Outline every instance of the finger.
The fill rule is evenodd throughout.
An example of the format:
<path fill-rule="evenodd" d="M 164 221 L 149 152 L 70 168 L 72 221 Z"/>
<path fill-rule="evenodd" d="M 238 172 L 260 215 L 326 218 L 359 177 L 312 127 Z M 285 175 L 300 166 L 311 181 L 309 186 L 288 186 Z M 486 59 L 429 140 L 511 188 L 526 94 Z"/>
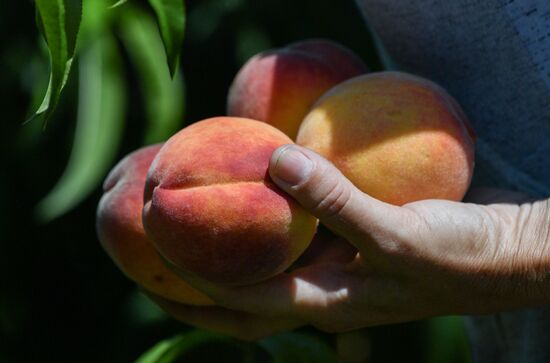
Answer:
<path fill-rule="evenodd" d="M 199 328 L 231 336 L 242 340 L 251 341 L 257 340 L 269 335 L 292 330 L 304 324 L 294 320 L 277 318 L 277 319 L 258 316 L 248 313 L 226 309 L 221 307 L 210 306 L 206 307 L 194 306 L 184 304 L 168 300 L 146 291 L 142 292 L 158 305 L 163 310 L 168 314 L 177 320 L 189 325 Z"/>
<path fill-rule="evenodd" d="M 305 208 L 320 219 L 322 223 L 338 234 L 344 237 L 356 246 L 360 251 L 365 252 L 369 248 L 364 243 L 370 241 L 380 241 L 379 236 L 386 236 L 390 233 L 406 229 L 410 224 L 409 219 L 416 217 L 411 211 L 379 201 L 360 191 L 330 162 L 309 149 L 295 145 L 286 145 L 276 149 L 271 158 L 269 172 L 274 182 L 293 197 Z M 376 249 L 377 245 L 369 246 Z"/>
<path fill-rule="evenodd" d="M 303 266 L 329 264 L 344 264 L 353 261 L 358 251 L 351 243 L 340 237 L 335 238 L 326 242 L 328 244 L 324 248 L 315 255 L 313 255 L 308 263 L 304 263 Z"/>
<path fill-rule="evenodd" d="M 295 270 L 290 273 L 282 273 L 269 280 L 257 284 L 238 287 L 227 287 L 210 283 L 195 276 L 186 276 L 185 278 L 188 282 L 208 295 L 219 305 L 234 310 L 244 311 L 262 316 L 283 317 L 294 320 L 311 322 L 322 318 L 322 315 L 330 314 L 331 307 L 335 307 L 340 303 L 346 301 L 352 288 L 354 278 L 349 272 L 346 264 L 316 264 Z"/>
<path fill-rule="evenodd" d="M 340 264 L 347 263 L 353 260 L 357 254 L 357 250 L 354 246 L 344 239 L 335 235 L 321 225 L 318 229 L 308 248 L 291 267 L 290 270 L 294 270 L 303 267 L 316 264 L 322 264 L 333 263 Z"/>

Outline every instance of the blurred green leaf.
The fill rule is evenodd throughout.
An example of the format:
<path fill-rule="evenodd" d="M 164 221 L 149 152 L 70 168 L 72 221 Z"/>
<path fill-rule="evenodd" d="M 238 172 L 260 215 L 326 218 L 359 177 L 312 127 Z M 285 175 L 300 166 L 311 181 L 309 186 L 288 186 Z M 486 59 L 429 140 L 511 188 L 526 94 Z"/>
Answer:
<path fill-rule="evenodd" d="M 170 363 L 174 362 L 185 353 L 198 346 L 207 343 L 224 341 L 230 344 L 238 344 L 232 339 L 222 335 L 200 330 L 195 330 L 160 342 L 147 351 L 140 357 L 136 361 L 135 363 Z"/>
<path fill-rule="evenodd" d="M 38 7 L 35 7 L 35 22 L 41 36 L 45 39 L 46 39 L 46 35 L 44 25 L 41 17 L 39 11 Z"/>
<path fill-rule="evenodd" d="M 158 306 L 137 289 L 135 289 L 126 303 L 124 310 L 130 320 L 139 325 L 148 325 L 153 323 L 157 323 L 167 318 L 167 314 Z"/>
<path fill-rule="evenodd" d="M 429 358 L 428 362 L 439 363 L 437 362 L 460 363 L 467 363 L 471 362 L 470 353 L 464 325 L 462 318 L 457 316 L 448 316 L 444 317 L 433 318 L 429 322 L 429 333 L 430 345 Z"/>
<path fill-rule="evenodd" d="M 94 39 L 82 53 L 79 68 L 79 94 L 77 123 L 73 145 L 69 161 L 64 173 L 53 189 L 37 206 L 37 213 L 39 218 L 44 221 L 52 220 L 71 209 L 89 194 L 100 182 L 115 158 L 122 133 L 125 104 L 125 90 L 118 50 L 114 39 L 108 33 L 98 33 Z"/>
<path fill-rule="evenodd" d="M 149 144 L 164 141 L 180 129 L 183 119 L 185 101 L 184 86 L 181 75 L 177 72 L 172 80 L 170 76 L 164 55 L 162 41 L 154 21 L 148 14 L 135 8 L 128 7 L 124 13 L 121 21 L 122 39 L 133 63 L 137 68 L 146 109 L 148 121 L 145 133 L 145 144 Z"/>
<path fill-rule="evenodd" d="M 159 26 L 166 53 L 170 73 L 173 77 L 177 70 L 184 34 L 186 16 L 184 2 L 183 0 L 149 0 L 150 5 L 154 10 L 157 16 Z"/>
<path fill-rule="evenodd" d="M 36 0 L 37 18 L 37 24 L 49 47 L 51 68 L 49 84 L 42 103 L 31 118 L 42 117 L 45 127 L 59 100 L 61 92 L 66 83 L 70 70 L 76 46 L 76 42 L 82 15 L 82 0 Z"/>
<path fill-rule="evenodd" d="M 334 350 L 321 340 L 312 336 L 298 333 L 290 332 L 263 339 L 259 344 L 263 348 L 272 356 L 272 363 L 337 363 L 338 359 Z"/>
<path fill-rule="evenodd" d="M 116 2 L 113 0 L 88 0 L 83 3 L 83 15 L 81 27 L 81 33 L 79 36 L 79 47 L 86 48 L 91 41 L 96 37 L 97 32 L 107 31 L 111 31 L 112 26 L 119 16 L 119 9 L 112 9 L 111 6 Z"/>
<path fill-rule="evenodd" d="M 120 6 L 125 4 L 128 0 L 119 0 L 114 3 L 114 4 L 110 6 L 110 9 L 113 9 Z"/>

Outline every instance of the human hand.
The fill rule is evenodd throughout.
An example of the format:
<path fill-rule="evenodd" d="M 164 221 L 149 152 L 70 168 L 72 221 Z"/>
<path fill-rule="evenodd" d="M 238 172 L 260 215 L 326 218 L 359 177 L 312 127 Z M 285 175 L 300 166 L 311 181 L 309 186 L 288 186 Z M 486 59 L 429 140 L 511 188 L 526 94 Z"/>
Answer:
<path fill-rule="evenodd" d="M 266 317 L 240 311 L 232 310 L 216 306 L 195 306 L 180 303 L 166 299 L 146 291 L 142 292 L 169 315 L 175 319 L 181 322 L 194 327 L 230 336 L 245 341 L 255 341 L 267 336 L 286 331 L 292 330 L 304 324 L 296 320 Z"/>
<path fill-rule="evenodd" d="M 187 277 L 189 281 L 212 297 L 216 303 L 224 307 L 268 317 L 289 319 L 311 324 L 325 331 L 344 331 L 367 326 L 408 321 L 440 315 L 489 313 L 518 307 L 542 304 L 548 301 L 550 262 L 550 204 L 549 200 L 522 204 L 528 198 L 518 193 L 489 190 L 480 190 L 469 194 L 467 203 L 438 200 L 425 200 L 398 207 L 381 202 L 361 192 L 329 162 L 310 150 L 294 145 L 279 148 L 272 156 L 269 173 L 274 181 L 320 220 L 323 224 L 352 244 L 359 251 L 351 262 L 324 259 L 252 286 L 236 287 L 215 286 L 192 276 Z"/>
<path fill-rule="evenodd" d="M 277 318 L 238 311 L 216 306 L 196 306 L 184 304 L 169 300 L 142 289 L 142 292 L 168 314 L 177 320 L 189 325 L 202 329 L 224 334 L 245 341 L 254 341 L 281 332 L 292 330 L 301 326 L 306 323 L 290 318 Z M 344 263 L 352 261 L 357 251 L 347 242 L 320 227 L 320 229 L 311 244 L 302 256 L 293 264 L 289 270 L 297 269 L 305 265 L 309 266 L 323 263 L 327 260 Z"/>

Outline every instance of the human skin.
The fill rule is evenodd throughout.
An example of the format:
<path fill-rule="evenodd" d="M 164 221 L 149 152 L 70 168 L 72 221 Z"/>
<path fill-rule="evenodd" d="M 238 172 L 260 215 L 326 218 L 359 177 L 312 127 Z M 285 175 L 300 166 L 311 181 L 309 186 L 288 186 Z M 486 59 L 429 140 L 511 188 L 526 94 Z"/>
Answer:
<path fill-rule="evenodd" d="M 294 140 L 301 122 L 311 107 L 320 96 L 332 87 L 345 80 L 367 72 L 367 68 L 360 58 L 349 49 L 335 42 L 322 39 L 311 39 L 290 44 L 282 48 L 268 50 L 256 55 L 246 62 L 236 76 L 228 92 L 227 115 L 251 118 L 265 122 L 274 126 L 282 131 Z"/>
<path fill-rule="evenodd" d="M 183 323 L 214 332 L 228 335 L 241 340 L 254 341 L 281 332 L 292 330 L 306 324 L 305 322 L 290 318 L 276 318 L 227 309 L 222 307 L 200 306 L 194 306 L 187 304 L 182 304 L 159 296 L 142 288 L 142 292 L 173 318 Z M 344 240 L 321 227 L 317 232 L 309 247 L 289 269 L 289 271 L 306 266 L 318 266 L 322 268 L 327 264 L 351 262 L 357 252 L 355 248 Z"/>
<path fill-rule="evenodd" d="M 345 239 L 359 250 L 353 261 L 309 265 L 256 285 L 231 288 L 216 286 L 195 278 L 188 280 L 206 293 L 220 306 L 265 316 L 291 318 L 329 332 L 341 332 L 369 326 L 402 322 L 450 314 L 483 314 L 546 304 L 550 301 L 550 199 L 534 201 L 520 193 L 491 189 L 472 190 L 463 202 L 427 200 L 396 206 L 379 201 L 360 191 L 329 162 L 311 150 L 293 145 L 279 148 L 271 157 L 270 172 L 272 179 L 331 230 Z"/>
<path fill-rule="evenodd" d="M 173 318 L 187 324 L 203 329 L 232 336 L 241 340 L 252 341 L 280 332 L 289 331 L 305 324 L 300 321 L 292 319 L 268 317 L 219 307 L 203 306 L 193 306 L 172 301 L 145 290 L 141 291 Z M 321 266 L 329 262 L 339 261 L 343 263 L 351 261 L 356 253 L 355 248 L 342 239 L 334 235 L 327 230 L 320 228 L 307 250 L 292 266 L 289 270 L 293 270 L 302 266 L 315 264 Z"/>
<path fill-rule="evenodd" d="M 304 324 L 291 319 L 283 319 L 261 316 L 240 311 L 236 311 L 214 306 L 196 306 L 183 304 L 163 298 L 143 290 L 144 294 L 170 316 L 175 319 L 186 324 L 194 326 L 201 329 L 231 336 L 238 339 L 246 341 L 256 341 L 266 336 L 294 329 Z"/>

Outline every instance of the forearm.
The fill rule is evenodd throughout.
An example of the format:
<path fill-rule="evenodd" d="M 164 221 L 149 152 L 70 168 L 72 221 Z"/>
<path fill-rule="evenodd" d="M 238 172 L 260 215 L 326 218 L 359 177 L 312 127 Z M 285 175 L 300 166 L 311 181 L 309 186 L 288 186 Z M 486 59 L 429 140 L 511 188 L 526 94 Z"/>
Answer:
<path fill-rule="evenodd" d="M 465 203 L 432 202 L 415 205 L 414 209 L 429 220 L 430 229 L 421 234 L 426 237 L 416 243 L 423 249 L 416 253 L 420 257 L 419 264 L 415 267 L 420 271 L 426 268 L 431 279 L 439 282 L 442 289 L 438 298 L 447 301 L 441 304 L 450 308 L 442 313 L 465 314 L 482 314 L 550 303 L 550 199 L 528 203 L 525 195 L 497 189 L 478 189 L 469 193 Z M 439 273 L 434 273 L 430 266 L 438 266 Z M 449 213 L 442 213 L 443 209 Z"/>
<path fill-rule="evenodd" d="M 550 199 L 516 205 L 508 204 L 494 204 L 487 207 L 487 213 L 490 217 L 485 221 L 486 231 L 485 236 L 489 253 L 483 257 L 478 270 L 469 276 L 478 281 L 477 285 L 481 301 L 474 302 L 474 309 L 482 313 L 521 307 L 542 305 L 550 302 Z"/>
<path fill-rule="evenodd" d="M 516 258 L 511 261 L 513 269 L 524 279 L 526 285 L 530 290 L 525 292 L 533 298 L 534 302 L 550 303 L 550 199 L 546 199 L 530 203 L 523 204 L 519 207 L 512 235 L 511 243 L 516 245 L 510 247 Z"/>

